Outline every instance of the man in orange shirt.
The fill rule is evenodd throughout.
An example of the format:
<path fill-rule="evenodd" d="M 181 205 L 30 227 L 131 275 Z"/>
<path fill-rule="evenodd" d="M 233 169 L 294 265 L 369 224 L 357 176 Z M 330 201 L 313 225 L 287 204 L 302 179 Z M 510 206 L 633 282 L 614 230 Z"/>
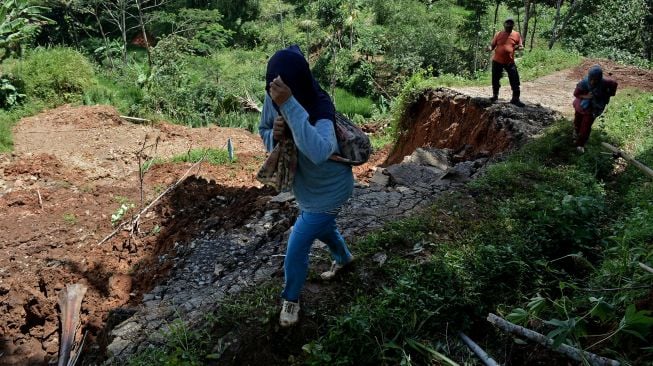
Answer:
<path fill-rule="evenodd" d="M 522 108 L 524 105 L 520 100 L 520 86 L 519 75 L 515 63 L 514 56 L 515 50 L 523 50 L 523 45 L 522 38 L 519 32 L 513 31 L 514 21 L 511 17 L 504 21 L 504 30 L 496 33 L 491 44 L 488 48 L 488 51 L 495 51 L 492 61 L 492 79 L 493 95 L 491 99 L 494 103 L 498 98 L 500 86 L 500 80 L 503 75 L 503 70 L 506 70 L 512 90 L 512 96 L 511 103 Z"/>

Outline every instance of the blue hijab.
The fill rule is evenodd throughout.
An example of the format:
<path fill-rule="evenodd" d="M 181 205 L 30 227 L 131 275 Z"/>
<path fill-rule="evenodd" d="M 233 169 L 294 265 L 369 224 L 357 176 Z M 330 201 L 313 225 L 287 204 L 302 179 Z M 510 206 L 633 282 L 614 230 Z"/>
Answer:
<path fill-rule="evenodd" d="M 594 65 L 589 69 L 588 74 L 578 85 L 579 88 L 591 92 L 593 96 L 591 100 L 587 99 L 581 101 L 581 107 L 586 110 L 592 107 L 593 113 L 597 116 L 603 112 L 609 100 L 609 97 L 603 79 L 603 73 L 602 68 L 598 65 Z M 590 79 L 596 79 L 598 81 L 594 87 L 591 86 Z"/>
<path fill-rule="evenodd" d="M 268 60 L 266 75 L 266 84 L 265 88 L 269 95 L 269 84 L 279 75 L 284 83 L 290 88 L 295 99 L 299 102 L 309 115 L 309 122 L 314 125 L 317 120 L 324 119 L 335 121 L 335 108 L 329 96 L 319 85 L 311 73 L 309 66 L 300 49 L 296 44 L 289 47 L 278 51 Z M 279 112 L 278 106 L 274 104 L 275 109 Z"/>

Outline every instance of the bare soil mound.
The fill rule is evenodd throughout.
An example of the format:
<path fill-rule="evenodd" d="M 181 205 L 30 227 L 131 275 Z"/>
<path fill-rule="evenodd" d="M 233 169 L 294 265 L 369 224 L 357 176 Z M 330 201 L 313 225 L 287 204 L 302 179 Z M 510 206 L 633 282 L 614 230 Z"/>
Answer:
<path fill-rule="evenodd" d="M 157 142 L 156 147 L 147 150 L 151 157 L 167 158 L 185 153 L 192 149 L 207 148 L 225 148 L 230 137 L 237 155 L 250 153 L 263 154 L 263 148 L 258 137 L 242 129 L 215 127 L 197 128 L 193 129 L 166 123 L 159 123 L 151 125 L 140 125 L 124 122 L 113 107 L 105 106 L 77 107 L 66 105 L 23 120 L 14 128 L 15 154 L 50 154 L 66 162 L 73 167 L 83 169 L 87 178 L 91 180 L 99 180 L 120 181 L 139 168 L 136 154 L 147 139 L 147 146 Z"/>
<path fill-rule="evenodd" d="M 622 65 L 610 60 L 604 59 L 587 59 L 579 66 L 571 70 L 569 74 L 570 78 L 579 81 L 587 75 L 588 69 L 594 65 L 600 65 L 604 72 L 604 77 L 612 78 L 618 82 L 621 89 L 626 88 L 634 88 L 646 91 L 653 91 L 653 70 L 644 69 L 631 66 Z"/>
<path fill-rule="evenodd" d="M 531 105 L 521 108 L 505 103 L 490 103 L 487 99 L 470 97 L 448 89 L 441 88 L 427 91 L 419 96 L 417 100 L 409 106 L 399 124 L 400 137 L 386 161 L 385 165 L 400 163 L 403 158 L 411 154 L 419 147 L 447 148 L 453 150 L 455 159 L 459 161 L 492 156 L 510 149 L 524 142 L 528 137 L 537 133 L 555 120 L 555 112 L 546 108 Z"/>

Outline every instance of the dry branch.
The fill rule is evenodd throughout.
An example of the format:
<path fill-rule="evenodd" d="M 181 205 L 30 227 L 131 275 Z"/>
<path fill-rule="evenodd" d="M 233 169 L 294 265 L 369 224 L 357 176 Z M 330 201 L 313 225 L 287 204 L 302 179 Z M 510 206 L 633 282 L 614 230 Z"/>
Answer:
<path fill-rule="evenodd" d="M 630 162 L 650 177 L 653 178 L 653 169 L 649 168 L 626 153 L 622 150 L 619 149 L 614 146 L 604 142 L 601 142 L 602 146 L 611 151 L 615 154 L 625 159 Z"/>
<path fill-rule="evenodd" d="M 87 290 L 86 286 L 82 284 L 73 284 L 65 286 L 67 287 L 59 293 L 59 299 L 58 303 L 61 311 L 60 317 L 61 325 L 60 349 L 58 366 L 69 366 L 73 365 L 77 358 L 76 356 L 70 357 L 73 350 L 76 333 L 79 326 L 79 315 L 83 298 Z M 80 348 L 77 353 L 82 349 Z"/>
<path fill-rule="evenodd" d="M 42 195 L 41 197 L 40 191 L 41 190 L 37 189 L 38 198 L 39 202 L 39 205 L 42 211 L 44 209 L 43 206 Z"/>
<path fill-rule="evenodd" d="M 466 335 L 460 331 L 459 336 L 462 340 L 486 366 L 499 366 L 499 364 L 493 359 L 477 344 Z"/>
<path fill-rule="evenodd" d="M 247 111 L 254 111 L 258 113 L 262 113 L 262 109 L 258 104 L 247 92 L 245 97 L 239 96 L 237 97 L 243 109 Z"/>
<path fill-rule="evenodd" d="M 641 268 L 651 273 L 653 273 L 653 268 L 650 267 L 643 263 L 640 262 L 638 263 L 640 267 Z"/>
<path fill-rule="evenodd" d="M 488 321 L 503 331 L 509 333 L 526 338 L 530 340 L 538 343 L 564 355 L 578 362 L 586 361 L 595 366 L 620 366 L 620 362 L 607 358 L 563 344 L 555 348 L 553 346 L 553 340 L 545 335 L 539 333 L 512 323 L 494 314 L 490 313 L 487 318 Z"/>
<path fill-rule="evenodd" d="M 128 221 L 124 221 L 120 224 L 117 227 L 113 232 L 108 235 L 101 241 L 96 245 L 101 245 L 110 239 L 123 229 L 128 228 L 132 229 L 137 226 L 139 222 L 142 215 L 146 212 L 157 202 L 168 193 L 178 186 L 189 174 L 193 169 L 205 160 L 206 154 L 202 158 L 190 167 L 179 180 L 170 186 L 152 201 L 135 216 L 132 220 Z"/>
<path fill-rule="evenodd" d="M 128 121 L 141 122 L 151 122 L 151 120 L 142 118 L 133 117 L 127 116 L 122 116 L 122 115 L 119 117 Z"/>

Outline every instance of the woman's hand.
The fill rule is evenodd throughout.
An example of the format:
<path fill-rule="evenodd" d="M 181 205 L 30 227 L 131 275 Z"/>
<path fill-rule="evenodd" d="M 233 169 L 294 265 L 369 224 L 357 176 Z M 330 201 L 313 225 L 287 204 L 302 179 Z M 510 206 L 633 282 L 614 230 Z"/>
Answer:
<path fill-rule="evenodd" d="M 269 94 L 272 99 L 277 106 L 281 106 L 292 96 L 292 92 L 290 88 L 284 83 L 280 76 L 277 76 L 270 84 Z"/>
<path fill-rule="evenodd" d="M 274 121 L 273 126 L 273 137 L 275 141 L 280 141 L 284 139 L 286 134 L 286 126 L 285 119 L 281 116 L 277 116 Z"/>

